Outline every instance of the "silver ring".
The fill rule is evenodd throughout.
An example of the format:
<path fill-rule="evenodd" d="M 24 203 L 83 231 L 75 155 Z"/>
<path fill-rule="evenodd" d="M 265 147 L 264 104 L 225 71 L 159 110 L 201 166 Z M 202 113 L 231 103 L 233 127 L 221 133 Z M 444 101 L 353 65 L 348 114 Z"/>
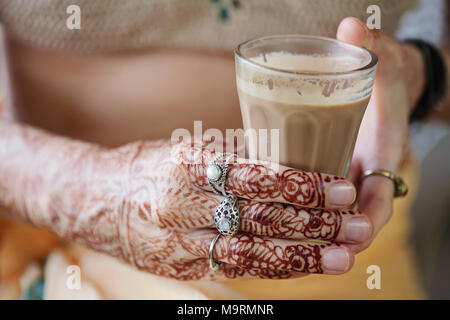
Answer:
<path fill-rule="evenodd" d="M 239 211 L 237 205 L 237 197 L 233 195 L 228 195 L 220 203 L 215 210 L 215 215 L 214 220 L 216 227 L 220 234 L 227 236 L 231 236 L 235 234 L 239 229 L 240 218 L 239 217 Z"/>
<path fill-rule="evenodd" d="M 207 180 L 209 185 L 213 191 L 217 194 L 221 194 L 226 197 L 226 196 L 230 195 L 225 192 L 225 186 L 228 169 L 229 164 L 231 160 L 235 155 L 229 153 L 225 153 L 217 156 L 215 158 L 209 165 L 206 171 Z M 222 159 L 225 158 L 225 163 L 221 163 L 218 161 Z M 216 185 L 220 187 L 220 192 L 216 186 Z"/>
<path fill-rule="evenodd" d="M 220 185 L 221 192 L 225 197 L 215 210 L 215 215 L 214 219 L 216 227 L 220 234 L 227 236 L 232 236 L 239 230 L 239 211 L 237 205 L 237 197 L 226 192 L 225 189 L 226 178 L 230 161 L 235 156 L 234 154 L 224 153 L 225 154 L 218 155 L 210 164 L 207 169 L 207 179 L 210 186 L 216 194 L 221 194 L 215 185 Z M 225 158 L 225 163 L 220 163 L 219 160 Z"/>
<path fill-rule="evenodd" d="M 217 241 L 220 237 L 223 234 L 219 233 L 218 233 L 212 241 L 210 245 L 208 256 L 209 261 L 209 265 L 211 269 L 215 271 L 219 269 L 221 262 L 217 260 L 214 259 L 213 256 L 214 247 Z"/>

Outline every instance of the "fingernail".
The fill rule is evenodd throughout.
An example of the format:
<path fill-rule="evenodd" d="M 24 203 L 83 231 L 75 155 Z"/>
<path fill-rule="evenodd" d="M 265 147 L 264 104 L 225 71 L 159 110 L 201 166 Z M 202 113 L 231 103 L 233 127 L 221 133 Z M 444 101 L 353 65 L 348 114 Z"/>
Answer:
<path fill-rule="evenodd" d="M 354 186 L 348 182 L 340 181 L 332 184 L 329 188 L 327 196 L 328 196 L 328 200 L 329 204 L 336 206 L 344 206 L 349 205 L 353 203 L 356 197 L 356 192 Z"/>
<path fill-rule="evenodd" d="M 371 233 L 371 225 L 367 218 L 363 217 L 354 217 L 347 222 L 346 227 L 345 233 L 346 239 L 347 240 L 358 242 L 362 242 L 366 240 L 370 237 Z"/>
<path fill-rule="evenodd" d="M 327 250 L 324 254 L 322 261 L 322 265 L 325 272 L 329 271 L 336 272 L 344 272 L 348 270 L 349 266 L 349 255 L 346 249 L 342 248 L 333 248 Z"/>

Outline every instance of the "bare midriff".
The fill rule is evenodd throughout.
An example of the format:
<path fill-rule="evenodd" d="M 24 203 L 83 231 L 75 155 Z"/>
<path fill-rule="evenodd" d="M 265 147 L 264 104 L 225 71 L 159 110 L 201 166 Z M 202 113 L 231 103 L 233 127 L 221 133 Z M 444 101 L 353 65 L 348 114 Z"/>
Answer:
<path fill-rule="evenodd" d="M 185 128 L 193 132 L 193 120 L 203 120 L 203 130 L 210 128 L 240 128 L 242 124 L 236 89 L 233 56 L 231 52 L 227 54 L 169 49 L 151 49 L 139 52 L 102 55 L 79 55 L 42 50 L 19 44 L 9 39 L 6 43 L 13 107 L 14 119 L 66 136 L 110 146 L 117 146 L 131 141 L 145 139 L 169 139 L 173 130 L 179 128 Z"/>

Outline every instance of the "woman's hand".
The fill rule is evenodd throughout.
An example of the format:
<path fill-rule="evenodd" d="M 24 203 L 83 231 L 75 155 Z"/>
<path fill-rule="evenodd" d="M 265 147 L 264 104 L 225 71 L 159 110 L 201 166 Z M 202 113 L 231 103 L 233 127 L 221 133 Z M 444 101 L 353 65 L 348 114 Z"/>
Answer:
<path fill-rule="evenodd" d="M 379 61 L 373 93 L 362 123 L 355 149 L 349 180 L 353 181 L 359 188 L 357 204 L 359 208 L 371 218 L 375 229 L 373 236 L 370 240 L 358 245 L 352 246 L 356 252 L 366 248 L 392 215 L 393 184 L 389 179 L 378 176 L 370 176 L 360 182 L 361 173 L 369 169 L 383 169 L 397 173 L 408 148 L 408 118 L 423 90 L 424 84 L 424 74 L 422 58 L 420 52 L 412 46 L 401 43 L 384 35 L 377 31 L 371 31 L 359 20 L 355 18 L 346 18 L 341 23 L 338 29 L 337 36 L 338 40 L 361 46 L 373 51 L 378 56 Z"/>
<path fill-rule="evenodd" d="M 353 185 L 344 179 L 329 175 L 304 172 L 280 166 L 277 172 L 262 164 L 234 162 L 230 167 L 226 183 L 227 190 L 239 197 L 238 204 L 240 212 L 240 232 L 230 237 L 221 236 L 215 247 L 214 258 L 223 262 L 217 271 L 210 271 L 207 258 L 210 244 L 217 233 L 214 223 L 214 210 L 223 198 L 210 191 L 206 178 L 206 167 L 215 155 L 209 147 L 192 147 L 182 144 L 173 145 L 161 143 L 138 142 L 113 150 L 103 151 L 95 156 L 95 162 L 84 161 L 84 178 L 76 183 L 58 188 L 64 188 L 66 196 L 72 199 L 68 201 L 53 199 L 52 210 L 60 212 L 65 228 L 58 231 L 66 238 L 80 241 L 93 248 L 117 256 L 143 270 L 156 274 L 183 280 L 253 278 L 286 278 L 313 273 L 339 274 L 348 271 L 353 263 L 353 253 L 343 243 L 358 244 L 368 239 L 373 231 L 368 218 L 361 213 L 345 209 L 354 201 L 356 194 Z M 325 240 L 333 243 L 312 242 L 305 239 Z M 69 207 L 61 207 L 59 203 L 67 203 Z"/>
<path fill-rule="evenodd" d="M 215 247 L 214 258 L 223 262 L 217 271 L 210 271 L 207 258 L 210 244 L 217 233 L 214 223 L 214 210 L 223 198 L 210 191 L 206 178 L 206 167 L 215 156 L 210 146 L 194 147 L 166 142 L 137 142 L 114 149 L 105 149 L 98 146 L 60 137 L 29 127 L 6 122 L 0 122 L 0 205 L 8 209 L 3 214 L 55 232 L 67 240 L 76 241 L 96 250 L 110 254 L 151 273 L 183 280 L 253 278 L 285 278 L 313 273 L 339 274 L 348 271 L 353 263 L 353 252 L 344 244 L 357 244 L 367 240 L 371 234 L 371 224 L 364 214 L 346 209 L 355 200 L 355 189 L 351 183 L 341 178 L 323 174 L 308 173 L 280 166 L 277 171 L 258 163 L 234 163 L 230 165 L 226 183 L 227 191 L 237 194 L 241 220 L 239 233 L 230 237 L 221 236 Z M 324 240 L 328 243 L 313 242 L 305 239 Z M 192 162 L 190 157 L 193 153 L 196 161 Z"/>

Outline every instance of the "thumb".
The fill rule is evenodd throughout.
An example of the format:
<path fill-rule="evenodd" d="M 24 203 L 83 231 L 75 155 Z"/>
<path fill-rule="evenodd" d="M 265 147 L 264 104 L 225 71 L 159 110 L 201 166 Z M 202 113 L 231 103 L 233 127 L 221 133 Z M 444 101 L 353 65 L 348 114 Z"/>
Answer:
<path fill-rule="evenodd" d="M 337 39 L 344 42 L 358 46 L 363 47 L 370 50 L 375 50 L 376 46 L 376 39 L 380 37 L 380 33 L 375 30 L 369 30 L 365 24 L 360 20 L 353 17 L 349 17 L 342 20 L 338 28 L 337 33 Z"/>
<path fill-rule="evenodd" d="M 371 30 L 359 19 L 353 17 L 349 17 L 342 20 L 338 28 L 336 38 L 340 41 L 368 49 L 377 55 L 378 59 L 377 78 L 396 80 L 384 84 L 389 86 L 396 81 L 403 81 L 409 86 L 408 95 L 408 105 L 411 106 L 415 105 L 421 94 L 423 92 L 425 71 L 421 52 L 412 45 L 404 44 L 376 30 Z"/>

